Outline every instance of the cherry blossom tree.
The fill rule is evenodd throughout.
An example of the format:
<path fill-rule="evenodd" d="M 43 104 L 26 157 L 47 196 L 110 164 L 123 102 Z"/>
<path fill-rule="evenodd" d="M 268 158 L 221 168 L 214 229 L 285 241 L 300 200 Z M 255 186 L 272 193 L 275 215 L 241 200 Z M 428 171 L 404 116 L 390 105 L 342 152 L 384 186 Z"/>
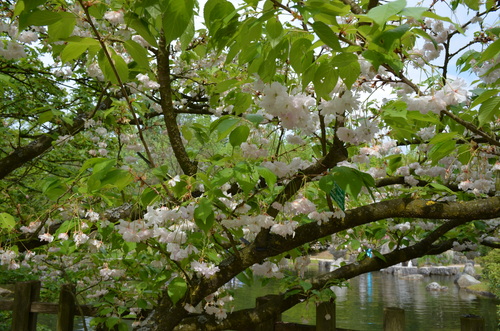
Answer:
<path fill-rule="evenodd" d="M 330 287 L 352 277 L 422 256 L 439 254 L 451 249 L 477 251 L 480 245 L 499 248 L 500 186 L 499 138 L 500 88 L 498 5 L 494 0 L 435 1 L 419 6 L 402 0 L 391 1 L 317 0 L 300 1 L 258 0 L 209 0 L 201 5 L 194 0 L 102 1 L 6 1 L 2 2 L 0 26 L 1 131 L 0 150 L 0 203 L 1 267 L 5 270 L 21 269 L 49 283 L 75 282 L 80 303 L 94 303 L 101 315 L 93 321 L 111 327 L 123 327 L 122 317 L 136 318 L 135 327 L 158 330 L 215 330 L 247 328 L 286 310 L 304 300 L 323 301 L 335 298 Z M 226 284 L 235 277 L 247 284 L 256 276 L 281 279 L 287 289 L 259 308 L 233 310 Z M 357 259 L 312 279 L 303 278 L 311 248 L 318 246 L 355 251 Z"/>

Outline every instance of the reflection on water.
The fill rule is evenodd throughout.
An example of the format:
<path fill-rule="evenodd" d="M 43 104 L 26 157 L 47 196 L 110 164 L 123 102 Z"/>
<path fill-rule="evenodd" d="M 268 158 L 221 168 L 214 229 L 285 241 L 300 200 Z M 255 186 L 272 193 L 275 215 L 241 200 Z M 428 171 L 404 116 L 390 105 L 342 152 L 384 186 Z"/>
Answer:
<path fill-rule="evenodd" d="M 406 331 L 437 330 L 460 330 L 460 316 L 467 314 L 481 315 L 486 321 L 486 330 L 496 330 L 496 308 L 494 300 L 477 296 L 458 289 L 453 282 L 453 277 L 439 276 L 431 276 L 425 277 L 421 280 L 406 280 L 399 277 L 378 272 L 374 272 L 359 276 L 349 281 L 349 288 L 335 288 L 336 297 L 337 327 L 358 330 L 383 330 L 383 307 L 397 307 L 405 309 Z M 254 307 L 256 297 L 271 293 L 278 293 L 280 289 L 279 281 L 273 281 L 262 287 L 257 280 L 251 288 L 235 283 L 235 303 L 237 309 Z M 303 303 L 282 314 L 284 321 L 308 324 L 315 324 L 315 308 L 314 304 Z M 437 282 L 441 285 L 448 286 L 449 290 L 438 292 L 425 290 L 425 286 L 432 282 Z"/>

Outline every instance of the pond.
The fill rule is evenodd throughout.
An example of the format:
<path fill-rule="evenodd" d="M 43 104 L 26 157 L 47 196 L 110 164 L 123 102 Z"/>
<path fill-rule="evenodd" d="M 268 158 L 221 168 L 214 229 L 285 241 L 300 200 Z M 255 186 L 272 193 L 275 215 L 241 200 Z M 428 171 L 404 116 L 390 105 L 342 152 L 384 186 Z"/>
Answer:
<path fill-rule="evenodd" d="M 486 330 L 496 330 L 496 300 L 475 295 L 459 289 L 453 282 L 454 276 L 427 276 L 420 280 L 409 280 L 385 273 L 379 272 L 372 272 L 349 280 L 349 287 L 340 288 L 335 291 L 337 295 L 336 304 L 336 313 L 337 327 L 347 329 L 372 331 L 383 330 L 383 313 L 384 307 L 397 307 L 405 309 L 406 325 L 406 331 L 439 330 L 460 330 L 460 316 L 467 314 L 479 315 L 485 318 Z M 235 309 L 254 308 L 256 298 L 268 294 L 280 292 L 280 281 L 273 279 L 263 287 L 257 279 L 250 288 L 235 280 L 229 284 L 235 294 Z M 302 303 L 285 312 L 282 316 L 283 321 L 305 324 L 315 324 L 315 307 L 313 303 Z M 441 285 L 449 287 L 448 291 L 432 292 L 425 289 L 426 285 L 432 282 L 437 282 Z M 48 329 L 55 328 L 55 317 L 46 315 L 40 319 L 48 325 Z M 82 331 L 81 319 L 76 319 L 75 330 Z M 314 275 L 318 271 L 310 270 L 306 276 Z"/>
<path fill-rule="evenodd" d="M 406 331 L 437 330 L 460 330 L 460 316 L 468 314 L 480 315 L 486 319 L 486 330 L 496 330 L 496 305 L 495 300 L 475 295 L 459 289 L 453 282 L 454 276 L 427 276 L 420 280 L 406 280 L 396 276 L 380 272 L 372 272 L 349 280 L 349 288 L 342 288 L 335 291 L 337 295 L 336 304 L 336 326 L 340 328 L 371 331 L 383 330 L 383 313 L 384 307 L 397 307 L 405 309 L 406 325 Z M 280 289 L 279 280 L 274 280 L 262 287 L 257 280 L 251 288 L 245 286 L 237 282 L 233 283 L 235 294 L 235 304 L 237 308 L 250 308 L 254 306 L 256 297 L 272 293 L 279 293 Z M 315 324 L 315 304 L 302 303 L 285 312 L 282 316 L 283 321 L 305 324 Z M 435 292 L 425 290 L 426 285 L 432 282 L 437 282 L 441 285 L 449 287 L 448 291 Z"/>

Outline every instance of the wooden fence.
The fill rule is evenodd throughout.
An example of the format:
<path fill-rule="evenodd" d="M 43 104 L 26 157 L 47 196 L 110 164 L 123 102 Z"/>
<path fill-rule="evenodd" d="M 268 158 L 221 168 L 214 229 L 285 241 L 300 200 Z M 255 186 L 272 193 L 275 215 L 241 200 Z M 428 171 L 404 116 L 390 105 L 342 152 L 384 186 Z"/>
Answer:
<path fill-rule="evenodd" d="M 57 331 L 73 331 L 75 316 L 96 316 L 97 311 L 94 307 L 86 305 L 76 305 L 75 294 L 75 287 L 71 284 L 66 284 L 61 286 L 58 303 L 39 302 L 41 285 L 40 281 L 16 282 L 14 294 L 14 300 L 0 300 L 0 310 L 13 311 L 11 331 L 36 331 L 37 313 L 50 314 L 57 314 Z M 355 331 L 351 330 L 336 328 L 336 310 L 334 301 L 320 303 L 316 308 L 316 325 L 306 325 L 294 323 L 286 323 L 281 321 L 281 314 L 270 320 L 266 321 L 251 330 L 262 331 L 310 331 L 314 330 L 327 331 Z M 405 313 L 403 309 L 388 306 L 384 311 L 384 331 L 405 331 Z M 465 315 L 460 317 L 461 323 L 461 331 L 484 331 L 486 326 L 483 318 L 473 315 Z M 257 298 L 256 306 L 264 305 L 276 295 L 270 295 Z"/>
<path fill-rule="evenodd" d="M 74 325 L 74 316 L 96 316 L 96 308 L 86 305 L 76 305 L 75 298 L 75 287 L 71 284 L 66 284 L 61 286 L 60 294 L 58 303 L 39 302 L 41 285 L 40 281 L 27 281 L 15 283 L 14 300 L 4 300 L 0 301 L 0 310 L 4 310 L 13 311 L 11 331 L 36 331 L 37 317 L 37 313 L 50 314 L 57 314 L 57 331 L 73 331 Z"/>

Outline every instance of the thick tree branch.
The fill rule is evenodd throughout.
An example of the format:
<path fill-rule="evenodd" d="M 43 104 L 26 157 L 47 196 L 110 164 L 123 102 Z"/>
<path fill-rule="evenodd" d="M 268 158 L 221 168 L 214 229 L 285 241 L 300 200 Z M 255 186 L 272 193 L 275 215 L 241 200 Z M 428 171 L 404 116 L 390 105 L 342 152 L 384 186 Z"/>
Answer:
<path fill-rule="evenodd" d="M 315 222 L 303 225 L 296 229 L 294 237 L 284 237 L 268 233 L 269 247 L 263 250 L 254 243 L 240 250 L 241 260 L 236 260 L 233 255 L 219 264 L 220 272 L 208 279 L 195 279 L 196 284 L 193 291 L 184 299 L 192 305 L 196 305 L 206 296 L 212 293 L 233 278 L 239 273 L 254 264 L 262 262 L 265 258 L 278 255 L 307 243 L 344 230 L 383 219 L 403 217 L 417 219 L 449 219 L 453 220 L 446 223 L 436 235 L 452 226 L 457 226 L 476 219 L 488 219 L 500 217 L 500 197 L 464 202 L 436 202 L 429 200 L 419 200 L 410 198 L 389 200 L 367 205 L 347 211 L 344 219 L 333 219 L 321 225 Z M 176 313 L 181 315 L 179 319 L 172 327 L 178 323 L 186 313 L 181 302 L 169 312 L 169 315 Z M 381 262 L 371 262 L 370 266 L 361 269 L 359 274 L 379 269 L 385 265 Z M 402 259 L 394 257 L 398 262 L 413 258 L 409 248 L 401 251 L 408 252 Z M 423 241 L 426 246 L 425 253 L 429 250 L 430 242 L 437 240 L 430 236 Z"/>
<path fill-rule="evenodd" d="M 73 125 L 69 126 L 61 125 L 56 129 L 48 134 L 41 135 L 41 136 L 27 145 L 16 149 L 9 155 L 0 160 L 0 180 L 6 177 L 9 173 L 26 164 L 50 149 L 57 136 L 64 135 L 70 135 L 74 136 L 84 128 L 85 120 L 92 118 L 97 110 L 109 109 L 111 107 L 112 101 L 110 97 L 104 98 L 105 94 L 104 89 L 97 102 L 95 109 L 88 113 L 82 112 L 73 119 Z"/>
<path fill-rule="evenodd" d="M 166 43 L 165 37 L 162 31 L 159 43 L 159 47 L 157 56 L 158 72 L 158 81 L 160 85 L 160 92 L 161 98 L 160 103 L 164 116 L 164 120 L 167 130 L 171 146 L 174 152 L 176 158 L 181 168 L 186 175 L 193 176 L 197 171 L 197 165 L 189 159 L 189 157 L 185 149 L 176 120 L 176 116 L 172 101 L 172 96 L 170 72 L 169 55 L 168 45 Z"/>
<path fill-rule="evenodd" d="M 426 255 L 431 254 L 440 254 L 451 248 L 453 244 L 453 240 L 449 240 L 432 245 L 447 232 L 457 226 L 467 221 L 458 219 L 448 222 L 439 227 L 428 236 L 420 242 L 409 247 L 394 251 L 384 255 L 384 259 L 376 258 L 366 258 L 360 261 L 349 264 L 339 268 L 329 273 L 310 279 L 313 289 L 318 290 L 327 286 L 333 280 L 347 280 L 367 272 L 376 271 L 406 261 Z M 271 300 L 264 305 L 251 309 L 240 310 L 229 314 L 227 318 L 221 321 L 217 321 L 214 317 L 205 315 L 187 318 L 179 325 L 177 329 L 182 330 L 197 330 L 201 329 L 208 330 L 244 329 L 254 326 L 263 321 L 277 315 L 299 303 L 307 294 L 302 292 L 292 295 L 287 295 L 297 288 L 291 288 L 287 292 L 277 295 L 273 295 Z M 204 324 L 199 324 L 202 319 Z"/>

